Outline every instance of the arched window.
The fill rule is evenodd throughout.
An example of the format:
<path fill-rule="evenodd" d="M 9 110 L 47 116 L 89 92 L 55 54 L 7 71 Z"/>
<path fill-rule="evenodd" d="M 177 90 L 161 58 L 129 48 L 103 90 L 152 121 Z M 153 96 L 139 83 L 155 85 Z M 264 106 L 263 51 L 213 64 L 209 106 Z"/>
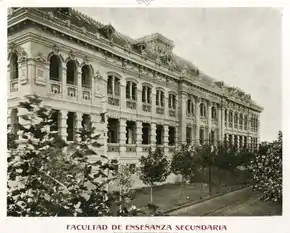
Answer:
<path fill-rule="evenodd" d="M 81 70 L 82 76 L 82 87 L 89 88 L 91 87 L 91 74 L 90 67 L 88 65 L 84 65 Z"/>
<path fill-rule="evenodd" d="M 151 104 L 151 97 L 152 91 L 151 87 L 147 86 L 144 85 L 142 88 L 142 102 L 144 103 Z"/>
<path fill-rule="evenodd" d="M 19 79 L 18 78 L 18 58 L 16 54 L 14 52 L 11 56 L 10 61 L 10 76 L 11 80 Z"/>
<path fill-rule="evenodd" d="M 191 110 L 192 105 L 191 101 L 192 102 L 189 98 L 187 101 L 187 113 L 190 114 L 192 113 L 192 108 Z"/>
<path fill-rule="evenodd" d="M 233 125 L 233 113 L 231 110 L 229 113 L 229 127 L 232 127 Z"/>
<path fill-rule="evenodd" d="M 135 83 L 131 81 L 127 81 L 126 88 L 126 99 L 136 100 L 137 98 L 137 87 L 136 83 Z"/>
<path fill-rule="evenodd" d="M 212 107 L 212 119 L 217 119 L 217 115 L 216 108 L 214 107 Z"/>
<path fill-rule="evenodd" d="M 70 84 L 75 85 L 77 84 L 76 79 L 77 69 L 76 62 L 72 60 L 68 61 L 66 66 L 67 70 L 67 83 Z"/>
<path fill-rule="evenodd" d="M 248 119 L 246 115 L 244 118 L 244 130 L 247 130 L 248 128 Z"/>
<path fill-rule="evenodd" d="M 239 129 L 243 129 L 243 116 L 244 115 L 240 114 L 239 121 Z"/>
<path fill-rule="evenodd" d="M 61 79 L 60 80 L 61 74 L 61 62 L 58 56 L 56 55 L 54 55 L 50 57 L 50 78 L 51 80 L 60 81 Z"/>
<path fill-rule="evenodd" d="M 164 107 L 164 92 L 160 90 L 157 90 L 156 93 L 156 106 L 163 107 Z"/>
<path fill-rule="evenodd" d="M 234 115 L 234 128 L 238 128 L 238 114 L 237 111 Z"/>
<path fill-rule="evenodd" d="M 118 77 L 111 75 L 109 77 L 108 75 L 107 88 L 107 93 L 111 95 L 118 96 L 120 96 L 120 79 Z"/>
<path fill-rule="evenodd" d="M 202 103 L 200 105 L 200 116 L 202 117 L 206 117 L 206 114 L 205 105 L 206 104 Z"/>

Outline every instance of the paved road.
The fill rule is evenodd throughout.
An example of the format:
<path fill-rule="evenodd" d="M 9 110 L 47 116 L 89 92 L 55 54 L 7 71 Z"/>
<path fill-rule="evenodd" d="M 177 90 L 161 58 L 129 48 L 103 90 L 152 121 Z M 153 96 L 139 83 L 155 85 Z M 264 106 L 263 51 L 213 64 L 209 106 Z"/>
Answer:
<path fill-rule="evenodd" d="M 174 216 L 254 216 L 275 215 L 279 215 L 281 210 L 277 205 L 271 203 L 263 202 L 259 200 L 260 194 L 255 192 L 250 188 L 247 188 L 240 190 L 223 195 L 204 202 L 203 202 L 174 211 L 168 214 Z"/>

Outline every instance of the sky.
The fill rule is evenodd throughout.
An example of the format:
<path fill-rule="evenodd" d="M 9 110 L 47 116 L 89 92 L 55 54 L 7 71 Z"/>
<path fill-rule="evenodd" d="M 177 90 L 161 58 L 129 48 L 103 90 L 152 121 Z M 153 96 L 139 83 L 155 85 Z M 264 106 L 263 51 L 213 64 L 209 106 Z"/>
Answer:
<path fill-rule="evenodd" d="M 261 125 L 260 132 L 261 141 L 276 140 L 278 131 L 282 129 L 282 100 L 281 47 L 281 11 L 277 8 L 94 8 L 90 8 L 75 8 L 78 10 L 105 24 L 111 23 L 116 30 L 135 39 L 149 34 L 158 32 L 175 42 L 174 53 L 190 61 L 204 73 L 218 80 L 222 80 L 228 85 L 238 87 L 250 94 L 253 100 L 265 109 L 260 116 Z"/>

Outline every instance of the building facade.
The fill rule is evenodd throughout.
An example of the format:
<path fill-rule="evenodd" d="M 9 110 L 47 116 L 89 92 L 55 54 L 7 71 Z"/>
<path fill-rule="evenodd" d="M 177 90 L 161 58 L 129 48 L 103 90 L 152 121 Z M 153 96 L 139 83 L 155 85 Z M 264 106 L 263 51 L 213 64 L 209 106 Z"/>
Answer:
<path fill-rule="evenodd" d="M 45 104 L 55 110 L 54 118 L 58 125 L 58 132 L 65 141 L 72 141 L 76 139 L 75 131 L 92 123 L 100 135 L 100 143 L 104 145 L 99 149 L 101 153 L 128 163 L 135 167 L 141 155 L 147 155 L 149 148 L 162 147 L 168 156 L 172 154 L 177 145 L 183 144 L 196 145 L 208 142 L 215 144 L 220 141 L 226 141 L 239 147 L 256 148 L 259 142 L 259 116 L 263 109 L 256 104 L 249 95 L 237 88 L 229 87 L 222 82 L 212 79 L 200 71 L 192 64 L 173 53 L 174 42 L 158 33 L 135 40 L 116 31 L 112 25 L 105 25 L 71 8 L 13 8 L 8 11 L 8 123 L 14 124 L 22 113 L 17 106 L 23 96 L 34 94 L 41 96 Z"/>

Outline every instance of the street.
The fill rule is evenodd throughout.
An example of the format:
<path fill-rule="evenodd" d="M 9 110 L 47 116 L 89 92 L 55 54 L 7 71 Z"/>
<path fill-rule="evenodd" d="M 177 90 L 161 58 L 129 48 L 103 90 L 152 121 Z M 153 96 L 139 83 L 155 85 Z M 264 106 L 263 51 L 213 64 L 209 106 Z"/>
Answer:
<path fill-rule="evenodd" d="M 277 215 L 281 215 L 281 207 L 271 202 L 264 202 L 259 199 L 260 194 L 255 192 L 250 188 L 247 188 L 240 190 L 223 195 L 200 203 L 190 206 L 179 209 L 168 214 L 171 216 L 262 216 Z"/>

